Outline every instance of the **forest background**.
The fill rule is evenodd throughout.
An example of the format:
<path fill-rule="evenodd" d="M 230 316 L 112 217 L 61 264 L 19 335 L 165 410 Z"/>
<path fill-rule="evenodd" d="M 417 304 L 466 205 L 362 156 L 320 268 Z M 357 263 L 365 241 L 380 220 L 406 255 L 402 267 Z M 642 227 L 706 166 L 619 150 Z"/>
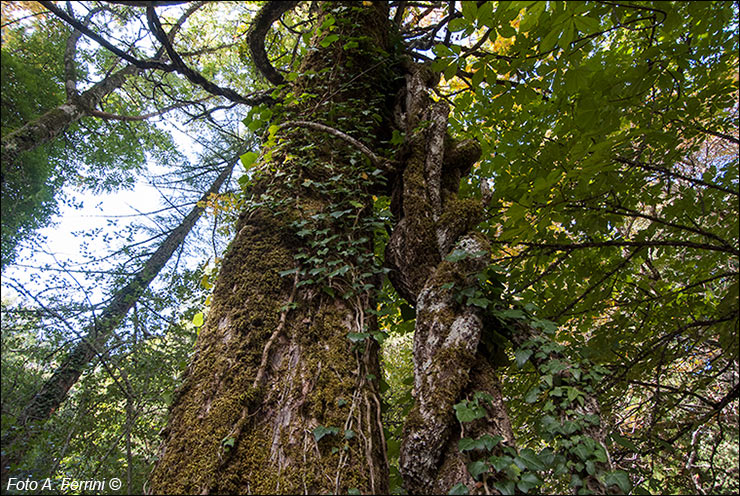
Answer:
<path fill-rule="evenodd" d="M 487 395 L 461 391 L 448 413 L 460 438 L 455 447 L 468 472 L 446 492 L 532 492 L 733 493 L 739 490 L 738 447 L 738 5 L 731 2 L 420 2 L 388 3 L 406 57 L 436 72 L 430 98 L 450 105 L 449 133 L 457 139 L 475 139 L 480 155 L 461 176 L 458 199 L 483 206 L 475 228 L 491 244 L 490 256 L 474 275 L 475 284 L 454 288 L 456 303 L 495 321 L 474 349 L 495 365 L 515 444 L 494 436 L 465 437 L 466 427 L 492 414 Z M 211 309 L 213 287 L 241 213 L 273 205 L 254 191 L 271 158 L 264 155 L 279 142 L 278 106 L 312 101 L 312 91 L 285 96 L 287 85 L 307 75 L 300 64 L 314 49 L 355 48 L 337 26 L 341 11 L 328 16 L 317 3 L 303 2 L 279 12 L 261 35 L 272 77 L 252 48 L 261 2 L 3 2 L 2 7 L 2 406 L 3 492 L 7 479 L 123 479 L 122 494 L 143 492 L 158 456 L 169 409 Z M 385 261 L 390 234 L 400 223 L 391 185 L 374 190 L 371 206 L 356 201 L 324 212 L 338 223 L 367 208 L 373 241 L 362 250 L 377 266 L 370 288 L 377 327 L 347 334 L 348 354 L 369 340 L 381 345 L 380 393 L 388 488 L 393 494 L 408 491 L 411 471 L 403 467 L 404 423 L 415 407 L 413 346 L 418 307 Z M 350 136 L 330 126 L 329 130 L 306 126 L 318 144 L 349 143 L 370 166 L 357 183 L 386 175 L 379 163 L 396 160 L 413 139 L 403 128 L 389 131 L 381 149 L 368 150 L 361 135 Z M 309 266 L 282 274 L 333 297 L 350 281 L 351 265 Z M 311 428 L 313 442 L 350 446 L 355 432 L 322 423 Z M 454 265 L 476 257 L 450 246 L 442 260 Z M 305 177 L 300 187 L 321 190 L 329 181 Z M 526 339 L 508 335 L 520 325 L 537 332 Z M 237 440 L 226 435 L 220 449 L 227 454 Z M 370 123 L 386 118 L 369 112 L 360 117 Z M 318 253 L 331 241 L 311 238 Z M 115 211 L 126 197 L 131 211 Z"/>

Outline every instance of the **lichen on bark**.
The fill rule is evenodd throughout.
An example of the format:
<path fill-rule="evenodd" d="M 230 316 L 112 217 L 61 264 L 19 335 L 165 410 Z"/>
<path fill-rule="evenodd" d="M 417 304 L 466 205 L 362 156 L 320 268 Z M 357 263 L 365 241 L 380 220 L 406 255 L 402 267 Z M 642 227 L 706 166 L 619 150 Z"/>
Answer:
<path fill-rule="evenodd" d="M 436 82 L 424 66 L 411 65 L 407 76 L 405 111 L 400 127 L 405 128 L 407 138 L 402 177 L 393 196 L 398 220 L 386 248 L 386 262 L 392 270 L 388 275 L 397 291 L 417 308 L 413 351 L 415 403 L 404 426 L 400 465 L 405 487 L 411 493 L 447 493 L 455 483 L 470 479 L 465 468 L 465 458 L 456 448 L 452 435 L 461 433 L 452 406 L 480 386 L 498 400 L 488 423 L 480 423 L 478 430 L 513 441 L 511 430 L 493 370 L 478 350 L 485 319 L 481 308 L 468 305 L 455 296 L 461 289 L 477 285 L 477 276 L 490 262 L 490 247 L 485 237 L 474 231 L 482 216 L 482 206 L 477 200 L 458 198 L 459 183 L 479 157 L 482 150 L 474 140 L 454 140 L 447 132 L 448 106 L 442 102 L 433 102 L 428 95 L 428 87 Z M 445 259 L 454 251 L 464 254 L 453 261 Z"/>

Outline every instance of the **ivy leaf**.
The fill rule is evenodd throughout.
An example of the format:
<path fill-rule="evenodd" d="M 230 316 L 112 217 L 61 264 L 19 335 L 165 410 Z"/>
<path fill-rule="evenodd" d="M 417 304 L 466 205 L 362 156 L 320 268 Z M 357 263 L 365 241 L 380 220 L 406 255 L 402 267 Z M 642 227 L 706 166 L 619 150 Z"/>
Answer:
<path fill-rule="evenodd" d="M 338 432 L 338 428 L 334 427 L 330 427 L 328 428 L 320 425 L 313 430 L 313 434 L 316 442 L 318 442 L 327 435 L 333 435 Z"/>
<path fill-rule="evenodd" d="M 474 403 L 463 401 L 453 406 L 456 412 L 456 417 L 461 423 L 470 422 L 482 418 L 486 415 L 485 409 Z"/>
<path fill-rule="evenodd" d="M 235 444 L 235 438 L 233 437 L 228 437 L 228 436 L 223 439 L 221 443 L 224 447 L 229 448 L 233 448 Z"/>
<path fill-rule="evenodd" d="M 488 471 L 489 467 L 488 463 L 484 461 L 478 461 L 470 463 L 467 467 L 469 472 L 476 481 L 480 475 Z"/>
<path fill-rule="evenodd" d="M 448 494 L 453 495 L 465 495 L 469 494 L 469 490 L 467 486 L 465 484 L 461 483 L 457 483 L 456 485 L 451 488 Z"/>
<path fill-rule="evenodd" d="M 508 480 L 505 481 L 497 482 L 493 484 L 493 487 L 497 489 L 502 495 L 506 496 L 515 495 L 515 482 Z"/>
<path fill-rule="evenodd" d="M 571 449 L 579 458 L 583 460 L 587 460 L 591 453 L 591 451 L 583 444 L 578 444 L 572 448 Z"/>
<path fill-rule="evenodd" d="M 619 487 L 623 494 L 628 494 L 632 488 L 632 484 L 630 479 L 627 473 L 621 470 L 618 470 L 607 474 L 605 478 L 605 484 L 608 486 L 612 485 L 616 485 Z"/>
<path fill-rule="evenodd" d="M 528 448 L 524 448 L 519 452 L 519 457 L 527 468 L 532 471 L 542 471 L 546 469 L 545 463 L 544 465 L 537 455 L 532 449 Z"/>
<path fill-rule="evenodd" d="M 371 337 L 371 333 L 355 333 L 351 332 L 347 334 L 348 339 L 354 343 L 363 341 L 368 338 Z"/>
<path fill-rule="evenodd" d="M 533 353 L 533 350 L 526 349 L 524 350 L 519 349 L 515 351 L 515 355 L 516 361 L 518 368 L 522 368 L 526 363 L 530 357 Z"/>
<path fill-rule="evenodd" d="M 458 449 L 462 452 L 470 450 L 475 449 L 476 444 L 476 440 L 475 440 L 471 438 L 462 438 L 458 443 Z"/>
<path fill-rule="evenodd" d="M 446 259 L 444 260 L 452 262 L 457 262 L 466 258 L 469 256 L 468 252 L 464 250 L 460 249 L 456 249 L 444 258 Z"/>
<path fill-rule="evenodd" d="M 527 403 L 533 403 L 537 401 L 539 396 L 540 390 L 538 386 L 531 388 L 526 394 L 523 400 Z"/>

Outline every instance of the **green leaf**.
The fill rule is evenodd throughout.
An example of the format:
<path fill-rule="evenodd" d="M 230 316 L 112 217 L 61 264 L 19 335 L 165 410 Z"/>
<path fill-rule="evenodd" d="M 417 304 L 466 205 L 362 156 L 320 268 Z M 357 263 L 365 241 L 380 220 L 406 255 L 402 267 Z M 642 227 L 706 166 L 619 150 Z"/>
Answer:
<path fill-rule="evenodd" d="M 630 479 L 627 473 L 621 470 L 619 470 L 612 472 L 608 473 L 605 478 L 605 483 L 607 486 L 616 485 L 619 487 L 623 494 L 628 494 L 632 488 L 632 484 Z"/>
<path fill-rule="evenodd" d="M 557 42 L 560 37 L 561 31 L 559 26 L 553 29 L 546 35 L 542 38 L 539 49 L 541 53 L 549 52 L 555 47 Z"/>
<path fill-rule="evenodd" d="M 527 468 L 532 471 L 542 471 L 546 469 L 546 465 L 544 464 L 533 450 L 529 448 L 524 448 L 519 452 L 519 457 Z"/>
<path fill-rule="evenodd" d="M 631 441 L 629 439 L 622 436 L 615 432 L 611 434 L 612 440 L 624 447 L 634 452 L 640 452 L 639 448 Z"/>
<path fill-rule="evenodd" d="M 235 444 L 235 438 L 233 437 L 227 437 L 223 439 L 221 443 L 224 447 L 229 448 L 233 448 Z"/>
<path fill-rule="evenodd" d="M 475 22 L 477 15 L 478 11 L 477 2 L 461 2 L 461 9 L 463 17 L 465 21 L 471 24 Z M 463 20 L 458 18 L 457 20 Z"/>
<path fill-rule="evenodd" d="M 335 34 L 331 34 L 327 36 L 320 42 L 320 46 L 324 48 L 328 47 L 330 45 L 339 39 L 339 35 Z"/>
<path fill-rule="evenodd" d="M 259 156 L 257 153 L 253 152 L 248 152 L 240 156 L 241 161 L 245 169 L 249 169 L 255 162 Z"/>
<path fill-rule="evenodd" d="M 193 316 L 192 323 L 197 327 L 199 327 L 203 325 L 204 321 L 204 315 L 202 312 L 198 312 Z"/>
<path fill-rule="evenodd" d="M 489 466 L 487 462 L 478 460 L 480 461 L 475 461 L 467 465 L 468 471 L 474 479 L 478 480 L 478 477 L 489 470 Z"/>
<path fill-rule="evenodd" d="M 362 494 L 360 490 L 356 488 L 349 488 L 347 494 L 350 495 L 360 495 Z"/>
<path fill-rule="evenodd" d="M 338 428 L 334 427 L 330 427 L 328 428 L 320 425 L 313 430 L 313 434 L 316 442 L 318 442 L 327 435 L 333 435 L 338 432 Z"/>
<path fill-rule="evenodd" d="M 470 422 L 485 417 L 486 413 L 485 409 L 474 403 L 463 401 L 453 406 L 456 412 L 456 417 L 461 423 Z"/>
<path fill-rule="evenodd" d="M 407 304 L 403 303 L 400 306 L 400 310 L 401 316 L 404 321 L 408 321 L 416 319 L 416 312 L 414 308 Z"/>
<path fill-rule="evenodd" d="M 448 494 L 453 495 L 465 495 L 469 494 L 469 490 L 467 486 L 465 484 L 461 483 L 457 483 L 456 485 L 451 488 Z"/>
<path fill-rule="evenodd" d="M 587 460 L 591 454 L 591 450 L 590 450 L 583 444 L 578 444 L 571 448 L 572 452 L 576 454 L 579 458 L 583 460 Z"/>
<path fill-rule="evenodd" d="M 348 440 L 352 439 L 356 436 L 354 431 L 350 429 L 347 429 L 344 434 L 344 439 Z"/>
<path fill-rule="evenodd" d="M 504 481 L 493 483 L 493 487 L 497 489 L 502 495 L 506 496 L 515 495 L 515 482 L 508 480 Z"/>
<path fill-rule="evenodd" d="M 526 350 L 519 349 L 515 351 L 515 355 L 516 361 L 518 368 L 522 368 L 526 363 L 534 352 L 533 350 L 525 349 Z"/>
<path fill-rule="evenodd" d="M 471 438 L 461 438 L 458 443 L 458 447 L 459 451 L 463 452 L 469 450 L 475 449 L 476 444 L 476 440 L 475 440 Z"/>
<path fill-rule="evenodd" d="M 456 18 L 451 20 L 448 24 L 448 29 L 452 32 L 458 32 L 463 30 L 467 28 L 470 24 L 465 20 L 461 18 Z"/>
<path fill-rule="evenodd" d="M 366 339 L 371 337 L 371 333 L 357 333 L 351 332 L 347 334 L 348 339 L 353 342 L 360 342 L 365 340 Z"/>
<path fill-rule="evenodd" d="M 535 386 L 529 390 L 526 394 L 523 400 L 527 403 L 533 403 L 537 401 L 540 393 L 540 390 L 538 386 Z"/>
<path fill-rule="evenodd" d="M 501 472 L 507 468 L 513 463 L 513 459 L 508 456 L 494 456 L 489 457 L 489 461 L 493 466 L 493 467 L 497 472 Z"/>
<path fill-rule="evenodd" d="M 484 309 L 488 308 L 490 304 L 491 306 L 492 301 L 486 298 L 481 297 L 479 298 L 470 298 L 467 300 L 467 304 L 470 305 L 474 305 Z"/>

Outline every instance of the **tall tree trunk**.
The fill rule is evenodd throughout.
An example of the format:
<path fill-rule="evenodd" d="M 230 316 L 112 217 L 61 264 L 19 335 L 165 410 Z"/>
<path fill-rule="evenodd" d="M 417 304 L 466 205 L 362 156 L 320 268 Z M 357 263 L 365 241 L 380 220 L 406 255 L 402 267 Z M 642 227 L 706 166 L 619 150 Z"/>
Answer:
<path fill-rule="evenodd" d="M 204 209 L 202 206 L 196 205 L 177 227 L 172 230 L 146 263 L 130 282 L 116 293 L 108 305 L 89 327 L 85 336 L 70 352 L 54 372 L 52 376 L 44 382 L 38 391 L 24 407 L 17 420 L 17 428 L 3 439 L 2 472 L 3 486 L 7 479 L 10 469 L 23 459 L 34 438 L 41 430 L 41 426 L 65 400 L 71 387 L 75 384 L 90 362 L 104 351 L 106 343 L 130 309 L 165 265 L 175 251 L 183 242 Z M 200 200 L 205 201 L 212 193 L 216 193 L 227 179 L 238 159 L 225 167 Z"/>
<path fill-rule="evenodd" d="M 460 180 L 480 156 L 480 148 L 475 141 L 456 142 L 447 135 L 448 106 L 443 102 L 433 103 L 427 92 L 436 82 L 434 75 L 424 66 L 411 67 L 407 79 L 404 121 L 399 125 L 406 130 L 407 147 L 402 180 L 394 193 L 393 211 L 400 219 L 393 232 L 386 250 L 386 261 L 394 270 L 388 275 L 400 294 L 416 307 L 416 322 L 413 351 L 415 403 L 405 424 L 400 463 L 406 489 L 412 493 L 446 494 L 456 482 L 473 482 L 466 470 L 466 461 L 457 448 L 457 441 L 461 436 L 461 426 L 455 419 L 453 405 L 477 391 L 488 393 L 493 400 L 488 407 L 488 419 L 466 426 L 466 436 L 499 435 L 511 446 L 514 441 L 499 385 L 493 368 L 479 349 L 485 318 L 481 308 L 467 304 L 455 296 L 463 289 L 476 287 L 478 274 L 489 264 L 490 246 L 483 236 L 475 233 L 474 228 L 482 214 L 482 206 L 473 200 L 461 200 L 457 195 Z M 456 255 L 453 261 L 445 260 L 453 251 Z"/>
<path fill-rule="evenodd" d="M 157 464 L 150 479 L 152 493 L 287 493 L 292 494 L 345 493 L 354 488 L 366 493 L 387 493 L 388 470 L 380 413 L 378 349 L 373 339 L 364 339 L 375 327 L 373 297 L 380 273 L 373 256 L 373 232 L 377 225 L 372 213 L 372 194 L 378 192 L 377 177 L 384 175 L 376 152 L 390 136 L 392 109 L 399 82 L 386 3 L 328 3 L 321 4 L 318 24 L 326 27 L 315 34 L 295 81 L 287 87 L 282 111 L 276 110 L 269 133 L 278 140 L 266 149 L 254 179 L 252 202 L 238 220 L 236 236 L 225 255 L 206 322 L 199 335 L 196 351 L 174 400 Z"/>

